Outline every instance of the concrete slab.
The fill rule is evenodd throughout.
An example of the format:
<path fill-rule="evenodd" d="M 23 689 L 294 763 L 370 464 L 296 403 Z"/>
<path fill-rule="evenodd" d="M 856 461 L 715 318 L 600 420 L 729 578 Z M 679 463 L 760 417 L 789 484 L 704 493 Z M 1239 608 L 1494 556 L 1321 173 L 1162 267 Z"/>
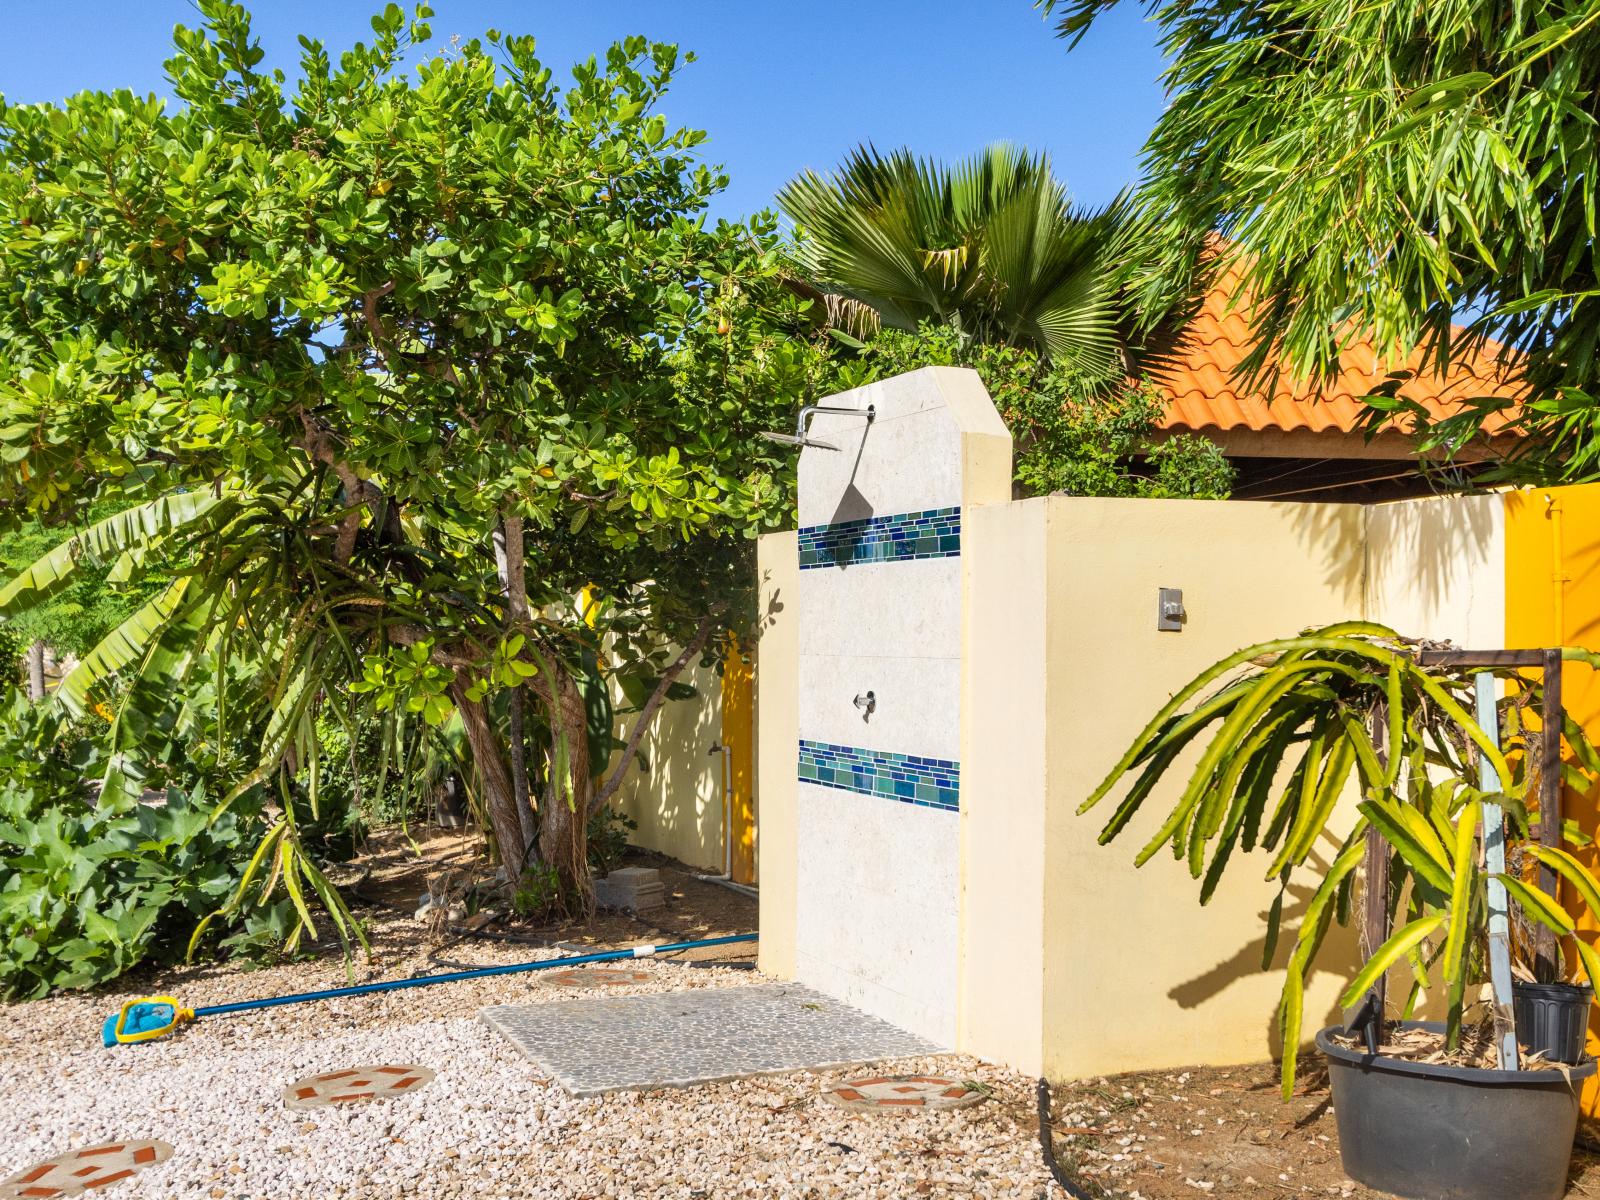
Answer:
<path fill-rule="evenodd" d="M 882 1059 L 944 1052 L 944 1048 L 798 984 L 780 983 L 525 1005 L 501 1005 L 480 1010 L 480 1017 L 575 1096 L 692 1085 L 752 1076 L 865 1064 Z"/>

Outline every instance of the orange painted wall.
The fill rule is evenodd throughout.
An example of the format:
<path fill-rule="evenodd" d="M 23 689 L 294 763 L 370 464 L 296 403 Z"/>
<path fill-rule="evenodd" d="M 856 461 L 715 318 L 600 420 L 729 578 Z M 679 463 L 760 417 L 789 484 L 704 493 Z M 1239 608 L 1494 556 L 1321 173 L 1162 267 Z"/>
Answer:
<path fill-rule="evenodd" d="M 749 885 L 756 884 L 756 837 L 754 723 L 755 692 L 753 663 L 731 633 L 722 681 L 722 739 L 729 752 L 732 855 L 731 870 L 734 881 Z"/>
<path fill-rule="evenodd" d="M 1600 484 L 1512 492 L 1505 495 L 1506 589 L 1507 648 L 1536 648 L 1572 644 L 1600 650 Z M 1567 665 L 1563 675 L 1563 699 L 1569 713 L 1583 724 L 1592 738 L 1600 739 L 1600 674 L 1579 665 Z M 1583 831 L 1600 839 L 1600 788 L 1582 796 L 1568 789 L 1564 801 L 1565 815 L 1578 821 Z M 1584 1089 L 1584 1110 L 1591 1115 L 1600 1114 L 1600 1079 L 1591 1078 Z M 1600 1022 L 1591 1009 L 1590 1051 L 1600 1050 Z M 1600 933 L 1600 914 L 1581 913 L 1580 928 Z M 1592 869 L 1600 868 L 1600 853 L 1593 847 L 1581 855 Z M 1581 906 L 1574 895 L 1564 893 L 1562 898 L 1569 911 L 1578 912 Z"/>

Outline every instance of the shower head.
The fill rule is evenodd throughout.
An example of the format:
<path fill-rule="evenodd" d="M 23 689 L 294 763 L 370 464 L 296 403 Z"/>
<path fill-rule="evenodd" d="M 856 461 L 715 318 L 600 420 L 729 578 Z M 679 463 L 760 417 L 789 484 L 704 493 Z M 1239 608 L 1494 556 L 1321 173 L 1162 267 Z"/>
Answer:
<path fill-rule="evenodd" d="M 839 447 L 831 443 L 811 438 L 807 432 L 811 418 L 818 413 L 865 416 L 869 426 L 875 420 L 875 405 L 870 405 L 864 410 L 850 408 L 810 405 L 802 408 L 797 418 L 796 430 L 794 434 L 762 432 L 760 436 L 780 444 L 837 451 Z"/>
<path fill-rule="evenodd" d="M 830 443 L 810 438 L 805 436 L 764 431 L 759 435 L 768 440 L 777 443 L 802 447 L 809 447 L 837 451 L 838 447 Z"/>

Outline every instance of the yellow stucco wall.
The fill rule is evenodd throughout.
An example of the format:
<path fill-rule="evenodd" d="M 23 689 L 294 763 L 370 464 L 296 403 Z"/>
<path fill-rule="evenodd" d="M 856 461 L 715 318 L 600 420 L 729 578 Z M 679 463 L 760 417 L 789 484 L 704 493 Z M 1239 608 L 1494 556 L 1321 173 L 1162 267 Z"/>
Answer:
<path fill-rule="evenodd" d="M 749 885 L 756 884 L 755 728 L 754 659 L 741 646 L 737 637 L 730 633 L 721 681 L 721 712 L 722 742 L 728 753 L 728 780 L 727 825 L 732 841 L 731 853 L 724 860 L 734 882 Z"/>
<path fill-rule="evenodd" d="M 757 842 L 760 935 L 758 965 L 764 973 L 791 979 L 795 972 L 797 864 L 798 682 L 799 639 L 797 622 L 799 573 L 797 536 L 793 531 L 762 536 L 758 544 L 757 562 L 759 631 L 753 650 L 756 663 L 756 719 L 755 764 L 760 827 Z"/>
<path fill-rule="evenodd" d="M 1500 495 L 1415 499 L 1365 508 L 1367 531 L 1367 578 L 1364 592 L 1365 614 L 1407 636 L 1447 639 L 1464 648 L 1485 649 L 1500 646 L 1507 612 L 1503 565 L 1506 548 L 1506 527 Z"/>
<path fill-rule="evenodd" d="M 679 677 L 698 692 L 694 697 L 662 704 L 641 741 L 642 761 L 633 763 L 612 804 L 637 822 L 638 828 L 629 835 L 634 844 L 666 854 L 709 872 L 721 872 L 724 861 L 721 759 L 709 753 L 709 747 L 722 737 L 722 682 L 715 670 L 701 668 L 696 662 Z M 630 713 L 619 718 L 616 734 L 624 739 L 630 734 L 637 715 Z"/>
<path fill-rule="evenodd" d="M 1509 492 L 1503 499 L 1506 517 L 1506 606 L 1505 645 L 1512 648 L 1538 648 L 1559 645 L 1578 645 L 1600 650 L 1600 485 Z M 1563 672 L 1563 700 L 1569 714 L 1584 725 L 1591 738 L 1600 739 L 1600 675 L 1582 666 L 1568 665 Z M 1600 788 L 1584 796 L 1568 788 L 1563 800 L 1564 814 L 1593 837 L 1600 828 Z M 1600 914 L 1589 912 L 1571 894 L 1561 898 L 1578 917 L 1579 927 L 1591 934 L 1600 927 Z M 1600 1084 L 1591 1078 L 1584 1086 L 1583 1109 L 1590 1116 L 1600 1115 Z M 1595 1010 L 1591 1010 L 1589 1050 L 1600 1052 L 1600 1025 Z M 1600 869 L 1600 850 L 1593 847 L 1577 852 L 1592 869 Z"/>
<path fill-rule="evenodd" d="M 1036 1075 L 1043 1065 L 1044 960 L 1047 952 L 1044 906 L 1047 709 L 1046 696 L 1046 540 L 1049 500 L 1036 500 L 972 509 L 963 513 L 963 555 L 966 561 L 965 725 L 962 752 L 961 875 L 958 1033 L 961 1049 Z"/>
<path fill-rule="evenodd" d="M 1045 840 L 1044 1070 L 1055 1078 L 1201 1063 L 1221 1064 L 1262 1059 L 1273 1047 L 1281 974 L 1260 971 L 1267 913 L 1276 889 L 1250 870 L 1234 869 L 1205 909 L 1186 867 L 1163 853 L 1139 870 L 1131 862 L 1181 787 L 1177 777 L 1159 787 L 1127 830 L 1108 848 L 1095 841 L 1107 812 L 1078 817 L 1074 810 L 1166 698 L 1206 666 L 1244 645 L 1360 613 L 1365 565 L 1362 510 L 1346 506 L 1059 498 L 1048 502 L 1047 760 Z M 1188 618 L 1182 633 L 1156 631 L 1157 590 L 1182 587 Z M 1331 1015 L 1339 981 L 1325 971 L 1308 981 L 1307 1026 Z M 1295 890 L 1285 909 L 1288 930 L 1308 895 Z M 1342 949 L 1335 930 L 1323 954 L 1336 960 Z M 1280 939 L 1278 963 L 1288 954 L 1288 939 Z"/>
<path fill-rule="evenodd" d="M 1186 867 L 1161 854 L 1138 870 L 1132 860 L 1180 785 L 1176 776 L 1148 801 L 1143 815 L 1108 848 L 1096 844 L 1106 811 L 1079 818 L 1075 808 L 1165 699 L 1204 667 L 1248 643 L 1297 632 L 1306 626 L 1365 616 L 1413 635 L 1490 646 L 1506 616 L 1506 526 L 1496 497 L 1362 506 L 1051 498 L 968 508 L 964 513 L 965 607 L 958 1047 L 1022 1070 L 1060 1077 L 1260 1060 L 1277 1051 L 1275 1020 L 1285 958 L 1308 890 L 1292 889 L 1273 972 L 1260 971 L 1268 909 L 1276 890 L 1240 861 L 1206 908 Z M 761 799 L 762 967 L 782 976 L 793 972 L 796 635 L 783 603 L 798 584 L 793 534 L 762 539 L 760 565 L 764 609 L 773 611 L 758 659 L 758 789 Z M 1353 933 L 1335 928 L 1307 992 L 1306 1034 L 1339 1017 L 1333 1000 L 1357 959 Z M 1188 619 L 1180 634 L 1155 630 L 1157 590 L 1182 587 Z"/>

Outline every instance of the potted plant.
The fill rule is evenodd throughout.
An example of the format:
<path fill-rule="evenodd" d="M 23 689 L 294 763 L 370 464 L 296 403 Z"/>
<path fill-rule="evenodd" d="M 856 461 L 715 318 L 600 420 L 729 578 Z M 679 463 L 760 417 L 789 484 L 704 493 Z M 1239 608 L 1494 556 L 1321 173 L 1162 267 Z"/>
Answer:
<path fill-rule="evenodd" d="M 1584 1058 L 1590 1009 L 1594 999 L 1594 988 L 1565 972 L 1567 961 L 1578 962 L 1580 957 L 1538 952 L 1539 930 L 1544 927 L 1524 919 L 1512 922 L 1519 956 L 1513 967 L 1515 978 L 1512 988 L 1514 1023 L 1519 1043 L 1530 1053 L 1550 1062 L 1577 1065 Z M 1566 841 L 1588 845 L 1591 840 L 1569 829 Z M 1520 864 L 1514 862 L 1511 869 L 1516 873 Z"/>
<path fill-rule="evenodd" d="M 1102 845 L 1118 837 L 1187 750 L 1184 784 L 1156 832 L 1135 858 L 1140 866 L 1165 848 L 1187 863 L 1207 903 L 1229 867 L 1251 851 L 1267 856 L 1266 877 L 1280 887 L 1269 913 L 1264 970 L 1274 958 L 1290 883 L 1309 882 L 1312 893 L 1294 933 L 1279 1010 L 1284 1097 L 1291 1093 L 1302 1030 L 1305 979 L 1333 922 L 1350 922 L 1357 880 L 1373 872 L 1377 886 L 1361 899 L 1382 930 L 1339 998 L 1345 1010 L 1360 1006 L 1370 1019 L 1359 1037 L 1353 1023 L 1322 1030 L 1315 1041 L 1328 1060 L 1345 1170 L 1363 1183 L 1410 1198 L 1555 1199 L 1563 1194 L 1577 1116 L 1577 1079 L 1595 1072 L 1593 1059 L 1566 1066 L 1532 1054 L 1518 1071 L 1502 1069 L 1495 1053 L 1515 1031 L 1510 1002 L 1483 1005 L 1479 997 L 1493 964 L 1503 964 L 1495 994 L 1510 998 L 1511 910 L 1525 927 L 1563 940 L 1591 987 L 1600 973 L 1600 954 L 1580 937 L 1568 909 L 1522 877 L 1536 864 L 1554 873 L 1593 911 L 1600 914 L 1600 882 L 1569 849 L 1528 839 L 1538 815 L 1527 712 L 1540 698 L 1539 685 L 1506 668 L 1463 669 L 1423 666 L 1419 645 L 1380 625 L 1352 621 L 1239 650 L 1196 677 L 1162 708 L 1078 811 L 1095 808 L 1132 777 L 1099 837 Z M 1581 728 L 1568 720 L 1562 730 L 1584 777 L 1600 774 L 1600 761 Z M 1478 675 L 1514 680 L 1505 699 L 1486 698 L 1493 722 L 1473 716 Z M 1380 1000 L 1391 968 L 1409 971 L 1409 994 L 1392 1012 Z M 1415 1022 L 1419 1006 L 1436 987 L 1442 998 L 1443 1022 Z M 1564 649 L 1562 659 L 1600 667 L 1600 655 Z M 1328 836 L 1339 846 L 1331 858 L 1314 853 Z M 1342 801 L 1353 789 L 1358 799 L 1354 816 Z M 1512 846 L 1510 870 L 1501 860 L 1502 843 Z"/>

